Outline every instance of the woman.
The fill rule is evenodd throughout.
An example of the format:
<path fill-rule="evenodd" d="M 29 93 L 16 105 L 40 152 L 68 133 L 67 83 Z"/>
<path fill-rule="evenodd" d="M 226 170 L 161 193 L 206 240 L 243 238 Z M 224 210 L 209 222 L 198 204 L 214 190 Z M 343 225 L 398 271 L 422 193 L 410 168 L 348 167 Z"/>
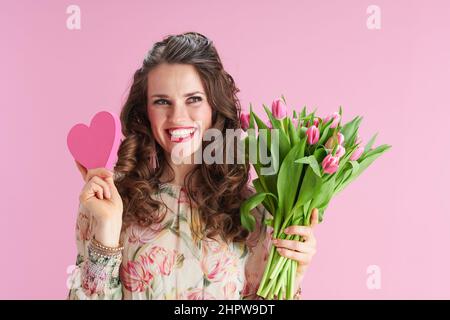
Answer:
<path fill-rule="evenodd" d="M 118 152 L 118 160 L 113 172 L 100 168 L 88 170 L 76 163 L 86 183 L 80 195 L 80 205 L 76 228 L 76 236 L 78 253 L 76 267 L 71 276 L 69 299 L 258 299 L 256 293 L 265 265 L 269 248 L 272 240 L 263 220 L 267 213 L 262 206 L 256 208 L 253 213 L 257 219 L 257 229 L 250 234 L 240 225 L 240 204 L 253 192 L 249 187 L 249 164 L 195 162 L 195 156 L 205 150 L 211 142 L 203 141 L 207 130 L 217 129 L 225 136 L 226 129 L 240 129 L 240 105 L 234 80 L 224 69 L 217 52 L 211 41 L 199 33 L 190 32 L 180 35 L 170 36 L 155 44 L 146 57 L 141 68 L 136 71 L 128 98 L 121 112 L 122 130 L 124 137 Z M 315 252 L 315 240 L 311 227 L 294 226 L 289 232 L 303 236 L 304 242 L 283 240 L 273 241 L 281 254 L 300 263 L 296 285 L 299 293 L 305 270 Z M 317 225 L 317 209 L 312 213 L 312 226 Z M 222 146 L 225 155 L 227 146 Z"/>

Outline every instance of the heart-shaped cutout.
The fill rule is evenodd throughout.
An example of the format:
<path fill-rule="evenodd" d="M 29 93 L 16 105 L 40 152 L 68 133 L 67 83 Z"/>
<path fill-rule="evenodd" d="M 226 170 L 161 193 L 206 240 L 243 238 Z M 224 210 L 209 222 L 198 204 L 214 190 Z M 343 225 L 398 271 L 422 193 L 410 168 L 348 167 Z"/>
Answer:
<path fill-rule="evenodd" d="M 117 153 L 121 140 L 121 126 L 119 117 L 112 113 L 107 111 L 100 111 L 93 117 L 89 126 L 79 123 L 72 127 L 67 136 L 67 144 L 70 152 L 74 158 L 78 162 L 88 169 L 103 167 L 112 170 L 117 160 Z"/>

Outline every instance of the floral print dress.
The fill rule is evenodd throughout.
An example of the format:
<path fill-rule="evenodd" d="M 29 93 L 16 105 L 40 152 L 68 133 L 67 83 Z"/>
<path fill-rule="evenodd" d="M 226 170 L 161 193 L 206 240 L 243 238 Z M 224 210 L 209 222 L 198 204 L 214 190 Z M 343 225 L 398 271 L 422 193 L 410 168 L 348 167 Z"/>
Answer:
<path fill-rule="evenodd" d="M 156 196 L 167 205 L 168 209 L 164 219 L 161 223 L 145 228 L 133 225 L 121 233 L 121 242 L 124 246 L 123 254 L 118 257 L 109 257 L 103 258 L 92 254 L 88 248 L 95 222 L 80 206 L 76 226 L 77 261 L 69 280 L 70 288 L 67 299 L 182 299 L 189 300 L 212 299 L 258 299 L 256 294 L 266 263 L 270 245 L 270 230 L 262 222 L 267 212 L 262 205 L 254 209 L 257 226 L 244 243 L 226 243 L 209 239 L 198 239 L 190 226 L 198 224 L 198 213 L 195 209 L 191 211 L 184 187 L 173 184 L 161 184 Z"/>

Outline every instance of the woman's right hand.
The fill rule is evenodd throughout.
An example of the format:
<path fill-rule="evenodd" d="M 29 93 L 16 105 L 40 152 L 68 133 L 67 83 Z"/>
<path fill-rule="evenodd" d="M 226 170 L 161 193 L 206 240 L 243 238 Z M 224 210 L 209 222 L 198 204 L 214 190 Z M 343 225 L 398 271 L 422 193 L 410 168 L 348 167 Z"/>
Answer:
<path fill-rule="evenodd" d="M 120 234 L 122 225 L 123 203 L 119 193 L 114 183 L 113 176 L 113 172 L 104 168 L 97 168 L 88 170 L 76 161 L 76 164 L 85 182 L 84 186 L 79 197 L 80 204 L 91 213 L 96 223 L 94 233 L 95 239 L 106 246 L 115 247 L 119 245 Z"/>

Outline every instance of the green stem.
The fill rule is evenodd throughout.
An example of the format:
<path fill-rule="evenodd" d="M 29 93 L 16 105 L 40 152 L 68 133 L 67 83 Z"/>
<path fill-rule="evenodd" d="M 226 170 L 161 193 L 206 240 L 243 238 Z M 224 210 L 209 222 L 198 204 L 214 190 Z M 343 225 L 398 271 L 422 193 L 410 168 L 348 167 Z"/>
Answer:
<path fill-rule="evenodd" d="M 291 262 L 292 265 L 290 269 L 291 271 L 291 280 L 292 286 L 291 286 L 288 299 L 291 300 L 293 299 L 295 292 L 296 276 L 297 274 L 298 262 L 294 261 Z"/>
<path fill-rule="evenodd" d="M 278 280 L 275 287 L 275 291 L 279 296 L 282 287 L 284 287 L 286 280 L 286 274 L 284 273 L 282 274 L 281 274 Z"/>
<path fill-rule="evenodd" d="M 290 294 L 291 293 L 293 284 L 291 275 L 292 271 L 292 267 L 288 268 L 287 280 L 286 293 L 287 291 L 286 298 L 287 299 L 289 300 Z M 288 261 L 289 264 L 292 264 L 291 261 Z"/>
<path fill-rule="evenodd" d="M 275 248 L 276 247 L 272 246 L 269 256 L 267 264 L 261 281 L 257 294 L 263 297 L 266 297 L 267 295 L 268 294 L 263 294 L 264 290 L 267 285 L 267 278 L 270 271 L 273 263 L 272 262 L 275 252 Z"/>

